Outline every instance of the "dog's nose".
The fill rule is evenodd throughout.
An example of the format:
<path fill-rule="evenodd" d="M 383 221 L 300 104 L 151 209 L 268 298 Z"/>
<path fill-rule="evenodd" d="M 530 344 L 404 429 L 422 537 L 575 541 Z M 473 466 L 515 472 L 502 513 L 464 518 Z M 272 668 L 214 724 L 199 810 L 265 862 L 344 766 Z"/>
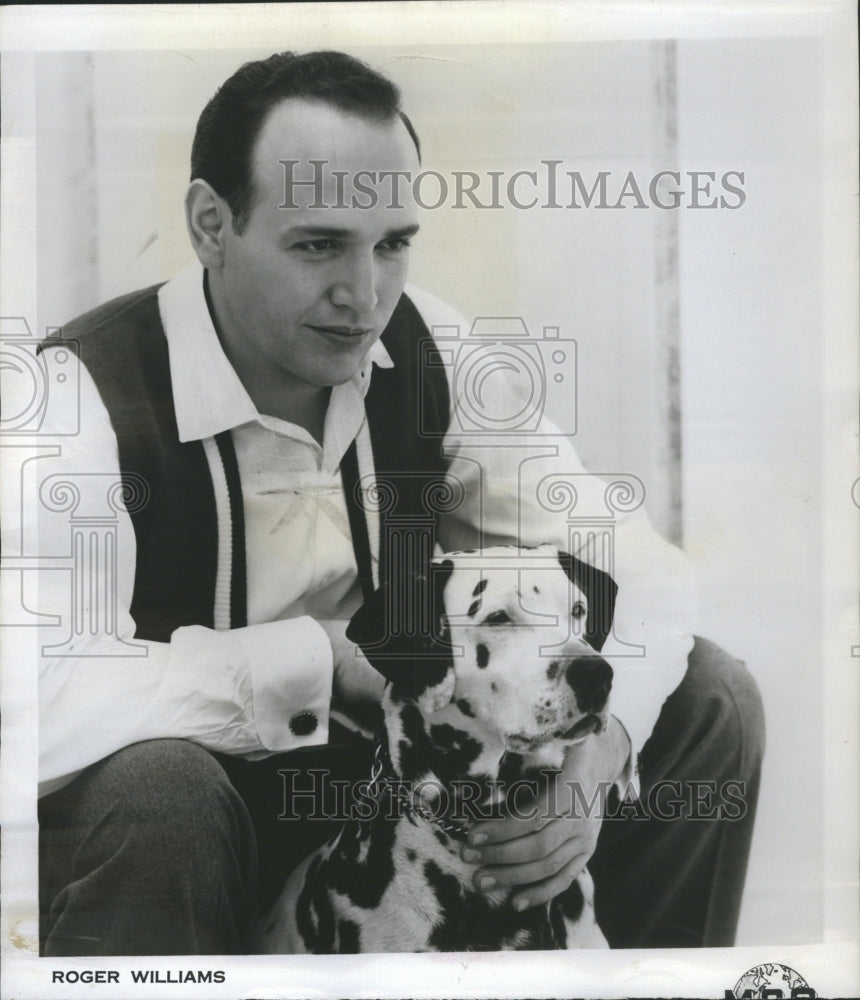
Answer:
<path fill-rule="evenodd" d="M 574 691 L 579 709 L 584 713 L 599 713 L 604 709 L 612 686 L 613 671 L 610 665 L 600 656 L 585 656 L 572 658 L 567 665 L 565 675 L 567 683 Z"/>

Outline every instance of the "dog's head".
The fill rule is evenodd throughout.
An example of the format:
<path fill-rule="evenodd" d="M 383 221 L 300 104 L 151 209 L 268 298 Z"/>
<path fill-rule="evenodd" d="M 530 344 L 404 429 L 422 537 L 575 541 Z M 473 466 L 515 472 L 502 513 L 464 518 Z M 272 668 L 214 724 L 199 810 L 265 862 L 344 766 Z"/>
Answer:
<path fill-rule="evenodd" d="M 507 750 L 529 754 L 553 742 L 568 742 L 604 727 L 613 670 L 599 654 L 611 626 L 616 587 L 609 575 L 547 545 L 536 549 L 501 547 L 474 553 L 451 553 L 435 560 L 426 574 L 385 584 L 353 616 L 347 635 L 361 647 L 370 663 L 389 680 L 398 699 L 413 699 L 425 717 L 445 710 L 446 720 L 456 712 L 470 722 L 463 727 L 493 737 Z"/>

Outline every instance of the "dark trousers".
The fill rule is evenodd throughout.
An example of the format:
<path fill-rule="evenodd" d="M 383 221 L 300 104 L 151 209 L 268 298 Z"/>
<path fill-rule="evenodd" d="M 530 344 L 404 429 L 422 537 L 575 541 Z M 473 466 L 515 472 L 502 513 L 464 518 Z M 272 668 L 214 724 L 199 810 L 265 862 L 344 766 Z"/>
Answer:
<path fill-rule="evenodd" d="M 304 794 L 313 786 L 310 771 L 329 772 L 348 783 L 369 775 L 370 747 L 362 741 L 286 754 L 253 763 L 210 753 L 183 740 L 159 740 L 133 745 L 90 767 L 71 784 L 40 802 L 40 898 L 42 951 L 47 955 L 231 954 L 246 950 L 245 930 L 254 907 L 274 900 L 289 869 L 336 830 L 339 821 L 312 816 L 335 812 L 336 786 L 316 779 L 317 795 Z M 712 644 L 697 639 L 684 681 L 668 700 L 640 759 L 640 805 L 604 822 L 598 847 L 589 867 L 595 878 L 597 918 L 612 947 L 726 946 L 733 943 L 750 846 L 764 743 L 762 709 L 757 687 L 743 666 Z"/>
<path fill-rule="evenodd" d="M 640 756 L 640 810 L 625 808 L 620 819 L 605 819 L 596 851 L 588 866 L 595 880 L 597 920 L 613 948 L 732 946 L 734 942 L 754 825 L 764 747 L 764 716 L 758 688 L 745 667 L 712 643 L 697 637 L 684 681 L 665 703 L 654 729 Z"/>

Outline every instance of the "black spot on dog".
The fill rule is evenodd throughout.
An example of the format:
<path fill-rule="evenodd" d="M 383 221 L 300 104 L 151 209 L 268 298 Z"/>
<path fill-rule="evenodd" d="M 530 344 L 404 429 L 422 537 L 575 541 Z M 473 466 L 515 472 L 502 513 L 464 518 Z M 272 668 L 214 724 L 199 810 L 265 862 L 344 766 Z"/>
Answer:
<path fill-rule="evenodd" d="M 495 951 L 513 948 L 535 950 L 547 950 L 560 947 L 564 939 L 559 939 L 548 915 L 547 907 L 534 907 L 518 915 L 507 899 L 494 903 L 482 894 L 470 888 L 464 888 L 455 877 L 444 873 L 432 860 L 424 864 L 424 874 L 438 902 L 440 915 L 431 933 L 429 944 L 434 951 L 461 951 L 465 946 L 474 951 Z"/>
<path fill-rule="evenodd" d="M 477 664 L 478 668 L 483 669 L 487 667 L 489 660 L 489 652 L 487 646 L 482 643 L 478 643 L 476 648 Z"/>
<path fill-rule="evenodd" d="M 559 661 L 553 661 L 548 667 L 546 673 L 547 678 L 551 681 L 555 679 L 558 673 L 560 666 Z"/>
<path fill-rule="evenodd" d="M 584 906 L 584 899 L 581 887 L 578 881 L 575 880 L 566 891 L 558 897 L 565 917 L 572 922 L 577 921 L 581 917 Z"/>
<path fill-rule="evenodd" d="M 352 921 L 342 919 L 338 921 L 338 941 L 339 945 L 338 950 L 340 954 L 356 954 L 360 952 L 359 939 L 359 929 L 357 924 Z"/>
<path fill-rule="evenodd" d="M 498 689 L 498 686 L 496 682 L 491 682 L 491 691 L 495 693 L 497 693 Z"/>
<path fill-rule="evenodd" d="M 327 887 L 331 882 L 331 872 L 329 862 L 323 862 L 321 858 L 316 858 L 308 870 L 305 882 L 297 902 L 297 927 L 309 951 L 316 954 L 331 954 L 334 948 L 335 917 Z"/>
<path fill-rule="evenodd" d="M 403 707 L 400 714 L 401 724 L 403 728 L 403 738 L 400 742 L 400 769 L 403 780 L 414 781 L 424 778 L 430 769 L 444 785 L 469 773 L 469 767 L 478 757 L 482 749 L 481 744 L 467 733 L 447 724 L 434 726 L 428 731 L 426 721 L 414 703 Z"/>
<path fill-rule="evenodd" d="M 536 595 L 537 594 L 540 592 L 538 587 L 536 586 L 538 585 L 534 585 L 533 587 L 533 591 Z"/>
<path fill-rule="evenodd" d="M 310 865 L 296 905 L 296 913 L 297 927 L 305 945 L 310 951 L 314 950 L 316 935 L 315 929 L 311 919 L 311 903 L 314 880 L 318 872 L 321 862 L 321 858 L 316 858 Z"/>
<path fill-rule="evenodd" d="M 550 901 L 549 910 L 549 919 L 552 929 L 553 936 L 560 942 L 559 947 L 563 948 L 566 944 L 567 932 L 563 917 L 561 905 L 557 897 Z"/>
<path fill-rule="evenodd" d="M 482 621 L 481 625 L 503 625 L 512 623 L 510 616 L 503 610 L 499 610 L 490 614 Z"/>
<path fill-rule="evenodd" d="M 471 739 L 465 731 L 458 730 L 449 724 L 445 723 L 431 726 L 429 733 L 432 741 L 440 748 L 447 750 L 457 749 L 462 746 L 463 742 Z"/>
<path fill-rule="evenodd" d="M 398 705 L 403 703 L 408 700 L 410 700 L 408 695 L 403 691 L 394 686 L 389 689 L 389 695 L 390 699 L 393 703 Z"/>
<path fill-rule="evenodd" d="M 361 844 L 366 836 L 365 828 L 359 824 L 350 824 L 344 826 L 338 838 L 334 841 L 333 848 L 339 850 L 343 855 L 351 860 L 357 860 Z M 356 792 L 356 801 L 359 801 L 359 797 Z M 333 852 L 329 851 L 329 856 Z"/>
<path fill-rule="evenodd" d="M 457 706 L 463 714 L 470 718 L 474 718 L 475 716 L 470 704 L 467 699 L 461 698 L 456 701 Z"/>
<path fill-rule="evenodd" d="M 498 781 L 505 786 L 509 786 L 519 780 L 522 774 L 523 756 L 514 752 L 506 752 L 500 761 L 498 775 Z"/>
<path fill-rule="evenodd" d="M 415 851 L 411 848 L 406 850 L 406 857 L 410 863 L 415 863 L 417 855 Z"/>
<path fill-rule="evenodd" d="M 430 937 L 430 943 L 435 950 L 444 951 L 459 950 L 453 936 L 456 932 L 452 925 L 457 923 L 457 914 L 462 911 L 463 894 L 460 884 L 454 876 L 444 874 L 432 860 L 424 864 L 424 874 L 439 905 L 440 917 Z"/>
<path fill-rule="evenodd" d="M 393 849 L 396 826 L 395 822 L 380 822 L 373 825 L 371 834 L 369 826 L 357 827 L 360 836 L 350 839 L 349 846 L 345 844 L 343 850 L 335 850 L 321 868 L 319 873 L 330 888 L 345 896 L 356 906 L 366 909 L 376 908 L 394 875 Z M 359 863 L 360 848 L 367 843 L 366 857 Z M 330 943 L 328 948 L 319 949 L 324 953 L 332 951 Z M 333 922 L 329 934 L 333 939 L 334 929 Z"/>
<path fill-rule="evenodd" d="M 467 613 L 468 617 L 473 618 L 481 607 L 481 599 L 476 599 L 470 606 Z"/>
<path fill-rule="evenodd" d="M 487 578 L 480 580 L 473 590 L 472 594 L 473 598 L 479 596 L 486 588 L 488 584 Z"/>

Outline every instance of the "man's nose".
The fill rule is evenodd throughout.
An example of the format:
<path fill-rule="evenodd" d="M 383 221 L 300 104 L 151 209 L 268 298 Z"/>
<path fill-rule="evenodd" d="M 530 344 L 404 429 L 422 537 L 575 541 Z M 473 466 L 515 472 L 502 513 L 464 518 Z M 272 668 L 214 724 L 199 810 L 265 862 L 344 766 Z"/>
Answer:
<path fill-rule="evenodd" d="M 579 709 L 584 713 L 600 713 L 604 708 L 612 687 L 613 669 L 600 655 L 573 657 L 566 666 L 565 677 L 568 684 L 574 691 Z"/>
<path fill-rule="evenodd" d="M 331 289 L 331 300 L 334 305 L 351 309 L 359 317 L 373 312 L 379 302 L 376 288 L 377 272 L 372 252 L 367 254 L 357 254 L 344 261 L 344 268 Z"/>

